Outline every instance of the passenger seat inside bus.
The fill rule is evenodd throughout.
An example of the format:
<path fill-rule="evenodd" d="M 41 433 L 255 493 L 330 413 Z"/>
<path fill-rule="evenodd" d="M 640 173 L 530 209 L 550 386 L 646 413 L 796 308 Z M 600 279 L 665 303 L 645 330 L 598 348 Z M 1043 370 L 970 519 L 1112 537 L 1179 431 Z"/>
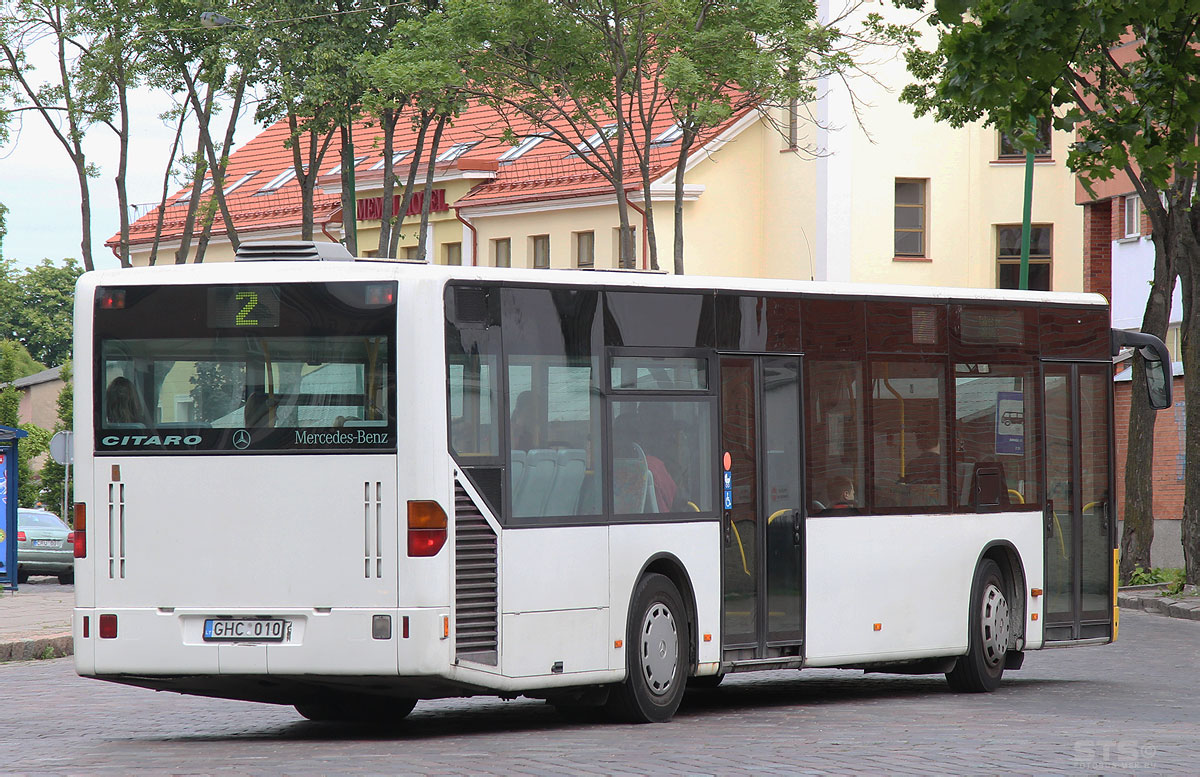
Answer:
<path fill-rule="evenodd" d="M 593 514 L 599 511 L 591 499 L 583 497 L 585 480 L 588 480 L 586 467 L 587 457 L 583 449 L 536 449 L 528 451 L 512 451 L 512 471 L 511 475 L 513 515 L 519 517 L 566 516 L 580 514 L 581 504 L 588 508 L 588 513 Z"/>

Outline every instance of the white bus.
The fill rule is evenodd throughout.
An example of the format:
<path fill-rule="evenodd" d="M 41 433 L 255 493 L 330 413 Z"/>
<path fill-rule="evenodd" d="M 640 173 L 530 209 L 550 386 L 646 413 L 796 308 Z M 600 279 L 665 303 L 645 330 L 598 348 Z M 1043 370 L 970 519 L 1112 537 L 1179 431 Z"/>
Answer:
<path fill-rule="evenodd" d="M 605 704 L 622 720 L 662 721 L 674 714 L 687 683 L 713 685 L 731 671 L 828 667 L 945 675 L 956 690 L 988 691 L 1032 649 L 1111 642 L 1117 634 L 1111 348 L 1107 303 L 1097 295 L 850 285 L 601 272 L 528 271 L 332 259 L 330 246 L 251 244 L 230 264 L 99 271 L 80 279 L 76 306 L 76 667 L 80 675 L 161 690 L 293 705 L 309 719 L 403 718 L 420 699 L 483 694 L 545 698 L 562 707 Z M 1169 401 L 1165 348 L 1152 337 L 1133 336 L 1147 360 L 1153 404 Z"/>

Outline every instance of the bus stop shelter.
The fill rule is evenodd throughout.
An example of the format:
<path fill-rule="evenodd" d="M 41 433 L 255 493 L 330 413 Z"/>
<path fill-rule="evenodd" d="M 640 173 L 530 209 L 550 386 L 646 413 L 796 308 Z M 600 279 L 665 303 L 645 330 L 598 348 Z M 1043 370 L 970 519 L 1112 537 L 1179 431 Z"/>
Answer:
<path fill-rule="evenodd" d="M 17 540 L 18 472 L 17 461 L 19 440 L 27 436 L 26 431 L 6 426 L 0 425 L 0 515 L 4 516 L 0 524 L 0 589 L 7 587 L 15 590 L 17 586 Z"/>

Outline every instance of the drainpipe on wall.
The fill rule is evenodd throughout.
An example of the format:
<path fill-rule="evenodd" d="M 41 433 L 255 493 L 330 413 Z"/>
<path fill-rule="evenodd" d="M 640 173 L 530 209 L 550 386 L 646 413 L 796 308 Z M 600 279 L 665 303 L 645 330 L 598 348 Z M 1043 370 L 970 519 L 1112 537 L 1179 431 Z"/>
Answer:
<path fill-rule="evenodd" d="M 342 223 L 342 209 L 338 208 L 332 213 L 328 219 L 321 223 L 321 232 L 333 243 L 341 244 L 341 241 L 332 235 L 328 230 L 328 226 L 333 223 Z"/>
<path fill-rule="evenodd" d="M 469 229 L 471 233 L 471 247 L 470 266 L 479 266 L 478 257 L 478 235 L 475 226 L 469 221 L 462 216 L 460 209 L 456 206 L 454 209 L 456 219 Z"/>
<path fill-rule="evenodd" d="M 648 244 L 647 219 L 646 212 L 627 198 L 627 205 L 641 214 L 643 223 L 641 232 L 643 239 L 643 270 L 649 269 L 648 264 L 649 257 Z"/>

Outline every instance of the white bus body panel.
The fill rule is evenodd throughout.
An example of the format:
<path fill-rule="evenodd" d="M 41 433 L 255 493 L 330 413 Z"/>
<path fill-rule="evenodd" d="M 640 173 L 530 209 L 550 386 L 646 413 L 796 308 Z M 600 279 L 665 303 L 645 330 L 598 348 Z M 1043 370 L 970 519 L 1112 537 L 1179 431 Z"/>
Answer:
<path fill-rule="evenodd" d="M 1029 613 L 1041 613 L 1041 600 L 1030 597 L 1029 590 L 1043 587 L 1042 542 L 1042 516 L 1040 512 L 1015 513 L 812 517 L 807 521 L 806 568 L 806 665 L 831 666 L 963 654 L 967 651 L 970 598 L 975 568 L 984 549 L 995 540 L 1011 544 L 1020 556 L 1025 577 L 1026 648 L 1039 648 L 1042 642 L 1041 620 L 1029 620 Z"/>

